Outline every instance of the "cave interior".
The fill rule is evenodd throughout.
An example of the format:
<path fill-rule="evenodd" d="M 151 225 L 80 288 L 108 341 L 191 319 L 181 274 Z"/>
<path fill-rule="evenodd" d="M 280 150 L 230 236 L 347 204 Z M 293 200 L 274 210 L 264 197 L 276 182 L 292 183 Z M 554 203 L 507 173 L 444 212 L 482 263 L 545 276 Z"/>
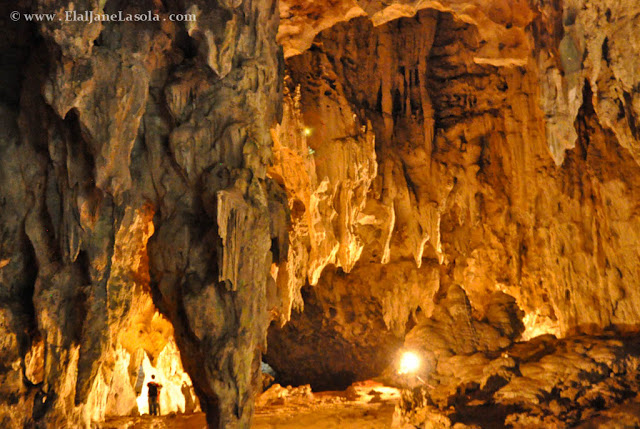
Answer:
<path fill-rule="evenodd" d="M 370 429 L 383 428 L 640 428 L 640 26 L 640 2 L 601 0 L 326 0 L 318 3 L 295 0 L 17 0 L 0 6 L 0 428 L 55 428 Z M 150 392 L 156 382 L 162 385 L 155 401 Z M 159 416 L 150 416 L 152 402 L 159 404 Z"/>

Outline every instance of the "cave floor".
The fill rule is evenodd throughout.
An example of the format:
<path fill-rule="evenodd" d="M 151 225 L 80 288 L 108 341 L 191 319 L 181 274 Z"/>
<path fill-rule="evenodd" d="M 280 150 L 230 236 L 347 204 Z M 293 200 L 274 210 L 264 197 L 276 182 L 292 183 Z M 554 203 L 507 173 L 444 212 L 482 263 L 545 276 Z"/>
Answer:
<path fill-rule="evenodd" d="M 321 429 L 378 429 L 391 427 L 395 406 L 399 398 L 398 390 L 372 382 L 365 382 L 354 385 L 345 391 L 310 393 L 309 387 L 285 388 L 275 384 L 258 399 L 252 429 L 291 429 L 298 428 Z M 153 417 L 146 415 L 134 417 L 124 417 L 112 418 L 96 426 L 100 429 L 179 429 L 206 428 L 205 416 L 202 412 L 194 414 L 175 414 L 157 417 Z"/>

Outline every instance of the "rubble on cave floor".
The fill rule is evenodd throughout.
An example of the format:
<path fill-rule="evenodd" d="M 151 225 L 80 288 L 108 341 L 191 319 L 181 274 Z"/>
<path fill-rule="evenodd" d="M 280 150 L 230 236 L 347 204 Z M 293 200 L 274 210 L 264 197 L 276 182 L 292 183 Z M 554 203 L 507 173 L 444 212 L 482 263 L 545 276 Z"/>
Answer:
<path fill-rule="evenodd" d="M 400 390 L 371 381 L 354 384 L 344 391 L 312 392 L 310 386 L 286 387 L 274 384 L 257 399 L 255 415 L 251 429 L 292 429 L 297 428 L 320 429 L 379 429 L 391 427 L 395 408 L 400 398 Z M 188 414 L 174 414 L 158 417 L 142 416 L 111 419 L 99 425 L 97 429 L 199 429 L 207 427 L 204 413 Z"/>
<path fill-rule="evenodd" d="M 640 335 L 611 335 L 593 336 L 579 335 L 562 339 L 544 335 L 525 342 L 517 342 L 504 349 L 476 351 L 469 354 L 441 355 L 416 384 L 401 390 L 372 381 L 357 383 L 342 391 L 312 392 L 310 386 L 286 387 L 274 384 L 258 397 L 252 429 L 322 429 L 433 428 L 437 429 L 492 428 L 624 428 L 640 426 L 640 379 L 637 372 L 640 365 Z M 186 429 L 207 427 L 203 413 L 191 414 L 174 414 L 158 417 L 142 416 L 113 419 L 99 425 L 98 429 Z"/>
<path fill-rule="evenodd" d="M 355 384 L 343 391 L 337 391 L 313 393 L 308 385 L 296 388 L 284 388 L 276 384 L 263 393 L 257 402 L 257 407 L 252 429 L 280 428 L 285 429 L 293 428 L 344 429 L 374 429 L 391 427 L 394 410 L 400 396 L 399 390 L 370 381 Z"/>
<path fill-rule="evenodd" d="M 397 416 L 403 423 L 400 428 L 427 427 L 440 429 L 453 428 L 554 428 L 577 427 L 587 428 L 640 427 L 640 378 L 638 374 L 640 363 L 640 336 L 577 336 L 561 339 L 546 334 L 526 342 L 515 343 L 508 348 L 494 352 L 478 352 L 441 358 L 431 370 L 424 383 L 403 392 Z"/>
<path fill-rule="evenodd" d="M 513 298 L 501 292 L 492 293 L 483 309 L 472 310 L 463 287 L 453 286 L 441 297 L 430 318 L 420 319 L 405 337 L 404 349 L 414 354 L 420 363 L 411 374 L 394 374 L 391 366 L 384 375 L 388 383 L 402 386 L 402 395 L 394 420 L 396 429 L 424 428 L 439 429 L 556 428 L 575 427 L 581 425 L 585 428 L 640 427 L 640 375 L 640 334 L 609 331 L 600 335 L 576 334 L 559 339 L 549 333 L 524 341 L 516 341 L 523 333 L 522 315 Z"/>
<path fill-rule="evenodd" d="M 513 298 L 501 292 L 492 294 L 481 311 L 472 310 L 464 288 L 452 286 L 439 300 L 430 317 L 421 317 L 406 336 L 404 346 L 393 363 L 376 380 L 356 383 L 343 391 L 313 392 L 309 384 L 295 387 L 272 384 L 257 399 L 252 429 L 339 429 L 372 429 L 383 428 L 406 429 L 430 429 L 563 428 L 567 427 L 596 428 L 617 428 L 640 427 L 640 334 L 610 332 L 599 335 L 577 334 L 559 339 L 549 333 L 524 341 L 517 341 L 523 332 L 522 315 Z M 204 414 L 174 415 L 157 418 L 142 416 L 109 421 L 100 429 L 156 428 L 205 428 Z"/>

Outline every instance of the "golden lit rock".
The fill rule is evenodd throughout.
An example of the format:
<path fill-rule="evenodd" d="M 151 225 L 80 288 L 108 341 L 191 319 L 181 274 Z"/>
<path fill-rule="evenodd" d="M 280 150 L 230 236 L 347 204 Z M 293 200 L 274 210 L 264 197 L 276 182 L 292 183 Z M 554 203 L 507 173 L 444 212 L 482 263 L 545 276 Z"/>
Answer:
<path fill-rule="evenodd" d="M 250 427 L 259 392 L 257 425 L 321 427 L 333 413 L 360 428 L 373 415 L 376 425 L 403 427 L 566 427 L 587 424 L 637 426 L 640 305 L 640 120 L 640 6 L 639 2 L 486 0 L 396 1 L 333 0 L 317 2 L 251 0 L 143 2 L 33 0 L 0 5 L 0 358 L 0 420 L 2 428 L 86 426 L 185 423 L 229 429 Z M 94 22 L 35 19 L 29 13 L 154 14 L 159 20 L 101 20 Z M 146 417 L 150 375 L 162 383 L 160 406 L 165 417 Z"/>

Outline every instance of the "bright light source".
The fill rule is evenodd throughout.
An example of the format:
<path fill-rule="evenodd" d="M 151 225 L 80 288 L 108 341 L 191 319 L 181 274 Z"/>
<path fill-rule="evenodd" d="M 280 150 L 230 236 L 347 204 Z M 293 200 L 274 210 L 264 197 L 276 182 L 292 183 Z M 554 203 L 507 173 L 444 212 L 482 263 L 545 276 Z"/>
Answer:
<path fill-rule="evenodd" d="M 312 130 L 310 128 L 306 127 L 303 130 L 303 134 L 306 136 L 310 136 L 312 132 Z"/>
<path fill-rule="evenodd" d="M 399 367 L 398 372 L 400 374 L 405 374 L 414 373 L 420 368 L 421 362 L 420 357 L 414 352 L 408 351 L 404 352 L 401 358 Z"/>

